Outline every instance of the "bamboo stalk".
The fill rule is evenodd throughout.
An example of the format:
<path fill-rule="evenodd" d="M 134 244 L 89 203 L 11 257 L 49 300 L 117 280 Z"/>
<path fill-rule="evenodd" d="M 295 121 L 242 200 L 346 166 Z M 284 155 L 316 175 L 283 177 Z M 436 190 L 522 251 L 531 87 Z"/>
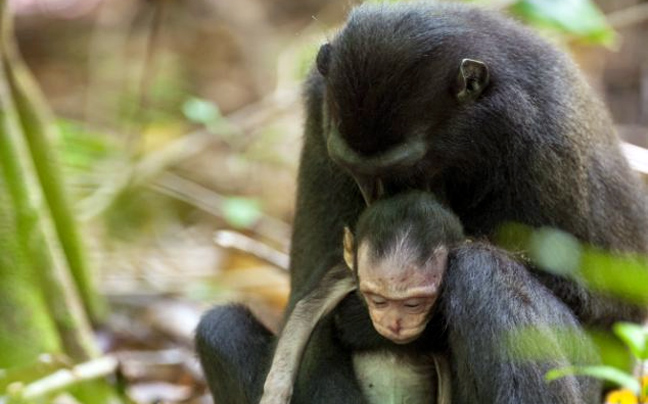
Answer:
<path fill-rule="evenodd" d="M 89 324 L 69 272 L 68 262 L 64 254 L 63 242 L 57 233 L 54 221 L 53 213 L 47 203 L 47 191 L 55 185 L 50 184 L 47 188 L 41 188 L 35 159 L 26 140 L 27 135 L 24 124 L 24 116 L 34 116 L 31 105 L 23 100 L 22 104 L 23 116 L 19 113 L 19 106 L 14 99 L 15 74 L 13 73 L 14 61 L 7 50 L 7 38 L 11 33 L 10 15 L 7 11 L 6 0 L 0 0 L 0 104 L 2 112 L 2 133 L 0 133 L 0 158 L 1 174 L 7 189 L 8 199 L 15 216 L 18 246 L 22 254 L 38 277 L 39 285 L 52 317 L 55 322 L 66 353 L 76 360 L 86 360 L 98 353 Z M 30 134 L 34 137 L 43 136 L 42 132 L 35 131 Z M 23 342 L 16 338 L 15 345 L 19 346 Z M 23 98 L 26 93 L 20 93 Z"/>
<path fill-rule="evenodd" d="M 19 54 L 13 34 L 11 18 L 8 12 L 4 14 L 0 39 L 6 77 L 15 103 L 15 107 L 29 151 L 23 155 L 30 156 L 38 184 L 41 189 L 55 229 L 75 283 L 90 318 L 97 323 L 104 315 L 106 308 L 105 303 L 97 293 L 89 274 L 88 263 L 75 221 L 70 209 L 56 156 L 50 141 L 56 134 L 51 113 L 32 77 Z"/>

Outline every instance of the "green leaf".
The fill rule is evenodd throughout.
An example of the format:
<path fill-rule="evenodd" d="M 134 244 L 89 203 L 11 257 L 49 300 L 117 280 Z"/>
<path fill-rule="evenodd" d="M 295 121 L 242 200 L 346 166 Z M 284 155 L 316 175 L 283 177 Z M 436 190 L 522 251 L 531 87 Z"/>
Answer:
<path fill-rule="evenodd" d="M 237 147 L 236 136 L 238 129 L 223 116 L 218 106 L 212 102 L 207 100 L 196 98 L 191 98 L 183 104 L 183 113 L 191 122 L 203 125 L 209 132 L 219 135 L 223 141 L 227 142 L 231 147 Z"/>
<path fill-rule="evenodd" d="M 533 236 L 534 230 L 532 227 L 516 222 L 506 222 L 497 229 L 496 236 L 496 241 L 497 245 L 509 251 L 516 252 L 528 250 Z"/>
<path fill-rule="evenodd" d="M 255 199 L 236 197 L 229 197 L 224 200 L 222 207 L 226 221 L 231 225 L 238 228 L 250 228 L 262 215 L 259 201 Z"/>
<path fill-rule="evenodd" d="M 532 234 L 529 245 L 531 258 L 543 269 L 556 274 L 563 275 L 568 275 L 573 274 L 578 270 L 580 262 L 580 254 L 581 250 L 579 242 L 574 236 L 562 231 L 545 227 L 537 230 Z"/>
<path fill-rule="evenodd" d="M 548 382 L 567 376 L 588 376 L 603 380 L 607 380 L 632 391 L 636 394 L 638 394 L 640 390 L 639 382 L 631 375 L 615 368 L 607 366 L 587 366 L 581 367 L 574 366 L 550 370 L 545 376 L 545 380 Z"/>
<path fill-rule="evenodd" d="M 608 45 L 612 45 L 615 40 L 615 33 L 608 24 L 603 14 L 591 0 L 522 0 L 510 7 L 511 11 L 534 25 L 547 27 L 582 38 L 590 42 Z"/>
<path fill-rule="evenodd" d="M 629 348 L 633 355 L 639 360 L 644 360 L 648 359 L 648 333 L 643 326 L 637 324 L 622 322 L 614 324 L 613 330 L 617 336 L 619 336 Z"/>
<path fill-rule="evenodd" d="M 648 262 L 646 257 L 638 255 L 619 255 L 590 246 L 582 246 L 581 264 L 578 276 L 590 289 L 607 293 L 626 301 L 644 305 L 648 303 Z"/>
<path fill-rule="evenodd" d="M 596 348 L 590 341 L 583 337 L 582 333 L 576 331 L 573 327 L 541 326 L 527 326 L 523 327 L 518 327 L 505 334 L 504 343 L 505 355 L 518 360 L 525 361 L 536 361 L 557 360 L 567 359 L 571 361 L 580 361 L 586 351 L 589 355 L 593 355 Z"/>
<path fill-rule="evenodd" d="M 185 102 L 183 106 L 183 112 L 187 119 L 195 123 L 209 126 L 222 120 L 223 118 L 217 105 L 210 101 L 197 98 L 191 98 Z"/>
<path fill-rule="evenodd" d="M 634 360 L 626 345 L 617 337 L 611 332 L 603 331 L 599 329 L 592 330 L 588 330 L 587 333 L 600 355 L 601 360 L 600 364 L 614 367 L 618 369 L 631 369 L 634 365 Z"/>
<path fill-rule="evenodd" d="M 79 123 L 69 120 L 59 120 L 57 123 L 61 135 L 57 145 L 64 164 L 67 168 L 72 169 L 75 174 L 90 172 L 95 169 L 99 162 L 119 154 L 119 149 L 110 136 L 103 134 L 89 131 Z"/>

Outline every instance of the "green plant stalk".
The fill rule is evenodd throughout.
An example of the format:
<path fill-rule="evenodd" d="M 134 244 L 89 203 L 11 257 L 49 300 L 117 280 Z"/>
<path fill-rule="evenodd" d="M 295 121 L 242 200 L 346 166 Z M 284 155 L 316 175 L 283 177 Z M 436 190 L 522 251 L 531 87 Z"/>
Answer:
<path fill-rule="evenodd" d="M 15 236 L 18 231 L 9 199 L 6 194 L 5 171 L 2 164 L 0 170 L 0 316 L 0 368 L 10 368 L 35 360 L 38 355 L 43 352 L 62 352 L 61 343 L 55 325 L 49 316 L 46 304 L 35 280 L 33 268 L 19 245 L 19 241 Z M 0 138 L 5 136 L 4 114 L 0 113 Z M 0 139 L 0 149 L 4 146 Z"/>
<path fill-rule="evenodd" d="M 61 369 L 39 380 L 33 382 L 23 387 L 17 394 L 22 398 L 31 400 L 49 395 L 55 392 L 65 390 L 72 386 L 86 381 L 100 378 L 114 373 L 118 367 L 118 361 L 113 357 L 104 356 L 92 360 L 88 362 L 77 365 L 71 369 Z"/>
<path fill-rule="evenodd" d="M 88 263 L 75 220 L 70 209 L 56 156 L 50 142 L 56 129 L 52 122 L 51 113 L 34 81 L 20 56 L 13 38 L 11 19 L 6 12 L 0 37 L 2 41 L 3 58 L 11 68 L 5 73 L 15 102 L 15 106 L 38 180 L 50 212 L 53 223 L 75 283 L 90 318 L 93 322 L 98 323 L 104 318 L 106 311 L 106 303 L 96 291 L 90 276 Z"/>
<path fill-rule="evenodd" d="M 0 0 L 0 46 L 0 105 L 2 123 L 0 135 L 0 165 L 3 182 L 7 189 L 8 205 L 15 215 L 17 249 L 25 258 L 28 267 L 40 283 L 34 281 L 31 285 L 40 285 L 41 293 L 34 293 L 45 298 L 50 313 L 56 324 L 65 352 L 73 358 L 79 360 L 87 359 L 97 354 L 90 327 L 69 274 L 68 270 L 49 210 L 44 201 L 43 189 L 39 188 L 33 160 L 25 141 L 25 136 L 8 81 L 13 65 L 6 51 L 6 38 L 8 34 L 9 18 L 6 8 L 6 0 Z M 14 344 L 19 347 L 23 342 L 19 339 L 15 339 Z"/>

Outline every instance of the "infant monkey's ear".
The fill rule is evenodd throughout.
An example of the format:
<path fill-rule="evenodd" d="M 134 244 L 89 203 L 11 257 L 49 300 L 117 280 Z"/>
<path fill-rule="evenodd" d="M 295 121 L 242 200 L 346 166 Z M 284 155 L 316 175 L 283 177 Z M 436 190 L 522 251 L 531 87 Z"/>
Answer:
<path fill-rule="evenodd" d="M 351 231 L 348 226 L 345 226 L 344 229 L 343 245 L 344 251 L 344 259 L 346 264 L 351 271 L 353 271 L 354 261 L 354 237 Z"/>

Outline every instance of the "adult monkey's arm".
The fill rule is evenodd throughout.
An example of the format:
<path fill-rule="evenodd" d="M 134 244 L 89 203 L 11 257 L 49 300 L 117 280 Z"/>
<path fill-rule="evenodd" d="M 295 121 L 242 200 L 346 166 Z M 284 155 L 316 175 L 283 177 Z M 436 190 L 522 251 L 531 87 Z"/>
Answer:
<path fill-rule="evenodd" d="M 356 288 L 351 272 L 343 263 L 330 270 L 324 277 L 320 286 L 298 302 L 289 317 L 278 341 L 271 367 L 264 385 L 264 391 L 260 404 L 288 404 L 292 396 L 293 386 L 299 367 L 302 355 L 313 330 L 322 317 L 331 312 L 343 298 Z"/>
<path fill-rule="evenodd" d="M 343 262 L 341 241 L 344 226 L 355 222 L 365 203 L 354 179 L 329 158 L 324 134 L 323 111 L 324 84 L 322 76 L 315 72 L 310 77 L 305 89 L 307 114 L 304 144 L 299 167 L 297 201 L 291 246 L 291 294 L 286 316 L 290 315 L 297 302 L 317 287 L 327 272 Z M 337 331 L 333 322 L 333 315 L 327 315 L 318 323 L 311 336 L 311 341 L 306 347 L 295 384 L 292 403 L 321 403 L 356 404 L 366 402 L 354 374 L 350 353 L 343 349 L 334 337 Z M 316 389 L 312 389 L 313 380 L 317 380 Z"/>

